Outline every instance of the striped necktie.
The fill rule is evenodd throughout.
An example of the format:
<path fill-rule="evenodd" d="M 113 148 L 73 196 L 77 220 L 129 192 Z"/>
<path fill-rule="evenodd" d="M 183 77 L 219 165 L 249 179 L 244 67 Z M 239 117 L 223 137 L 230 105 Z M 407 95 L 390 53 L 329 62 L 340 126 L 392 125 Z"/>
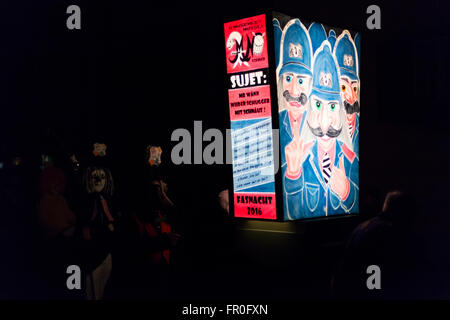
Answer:
<path fill-rule="evenodd" d="M 328 184 L 329 179 L 330 181 L 331 173 L 331 167 L 330 169 L 331 162 L 330 158 L 327 152 L 325 154 L 322 161 L 322 168 L 323 176 L 325 184 Z"/>
<path fill-rule="evenodd" d="M 351 124 L 350 123 L 348 127 L 349 127 L 350 138 L 354 137 L 353 136 L 353 125 Z"/>

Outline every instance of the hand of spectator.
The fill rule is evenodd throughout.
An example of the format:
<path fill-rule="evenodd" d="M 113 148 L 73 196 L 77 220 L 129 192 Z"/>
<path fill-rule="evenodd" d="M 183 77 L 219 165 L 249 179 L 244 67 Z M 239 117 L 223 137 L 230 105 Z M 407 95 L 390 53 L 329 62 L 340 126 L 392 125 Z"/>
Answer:
<path fill-rule="evenodd" d="M 221 191 L 218 196 L 219 200 L 219 203 L 222 209 L 224 209 L 229 215 L 229 193 L 228 189 Z"/>

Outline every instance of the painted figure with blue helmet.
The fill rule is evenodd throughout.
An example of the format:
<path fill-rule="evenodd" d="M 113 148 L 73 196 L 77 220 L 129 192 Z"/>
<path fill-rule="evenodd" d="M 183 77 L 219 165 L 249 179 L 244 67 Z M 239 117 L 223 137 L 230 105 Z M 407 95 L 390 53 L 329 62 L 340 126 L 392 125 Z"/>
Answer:
<path fill-rule="evenodd" d="M 321 45 L 327 38 L 326 32 L 322 24 L 321 24 L 317 22 L 314 22 L 310 25 L 308 30 L 312 45 L 312 50 L 313 56 L 317 50 Z"/>
<path fill-rule="evenodd" d="M 356 155 L 348 146 L 351 142 L 348 133 L 348 129 L 345 123 L 345 114 L 341 100 L 339 74 L 335 58 L 331 52 L 331 46 L 328 41 L 324 41 L 317 51 L 314 57 L 312 90 L 309 101 L 308 108 L 307 124 L 303 129 L 302 133 L 306 144 L 311 140 L 312 146 L 307 151 L 301 168 L 300 179 L 302 183 L 302 188 L 299 192 L 301 195 L 301 218 L 309 218 L 346 213 L 359 212 L 359 160 Z"/>
<path fill-rule="evenodd" d="M 333 51 L 336 41 L 336 33 L 332 28 L 329 32 L 328 40 L 331 46 L 332 51 Z"/>
<path fill-rule="evenodd" d="M 356 49 L 357 50 L 358 60 L 358 71 L 357 75 L 359 79 L 361 78 L 360 74 L 361 58 L 361 35 L 360 33 L 356 33 L 354 40 Z M 360 104 L 360 90 L 358 90 L 358 100 Z"/>
<path fill-rule="evenodd" d="M 344 30 L 338 38 L 336 42 L 334 53 L 340 69 L 340 76 L 341 94 L 346 113 L 346 121 L 349 133 L 352 140 L 352 147 L 357 156 L 359 157 L 359 114 L 360 110 L 359 97 L 360 84 L 359 77 L 359 59 L 356 46 L 350 34 L 347 30 Z"/>
<path fill-rule="evenodd" d="M 359 65 L 361 62 L 361 35 L 360 33 L 356 33 L 354 40 L 356 49 L 357 51 Z M 360 73 L 359 66 L 358 64 L 358 77 L 360 77 Z"/>
<path fill-rule="evenodd" d="M 283 181 L 283 199 L 284 215 L 285 219 L 297 219 L 301 208 L 300 203 L 301 199 L 298 192 L 301 188 L 301 182 L 298 178 L 301 170 L 301 163 L 304 152 L 304 145 L 301 138 L 300 133 L 305 122 L 308 98 L 311 91 L 312 75 L 312 47 L 308 32 L 305 26 L 301 23 L 299 19 L 293 19 L 288 22 L 284 28 L 280 45 L 280 64 L 277 69 L 277 75 L 278 81 L 277 85 L 279 109 L 279 118 L 281 150 L 281 162 Z"/>
<path fill-rule="evenodd" d="M 276 68 L 278 68 L 280 59 L 280 46 L 281 42 L 282 32 L 279 21 L 278 20 L 274 18 L 273 21 L 274 38 L 275 58 L 275 62 Z"/>

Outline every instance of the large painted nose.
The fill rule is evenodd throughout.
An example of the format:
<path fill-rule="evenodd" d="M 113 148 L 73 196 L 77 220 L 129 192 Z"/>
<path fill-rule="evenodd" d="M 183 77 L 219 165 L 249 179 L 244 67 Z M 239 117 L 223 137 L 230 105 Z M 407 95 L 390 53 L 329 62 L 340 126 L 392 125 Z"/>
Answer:
<path fill-rule="evenodd" d="M 300 96 L 301 92 L 301 88 L 299 84 L 295 81 L 293 81 L 293 96 L 297 97 Z"/>
<path fill-rule="evenodd" d="M 320 111 L 319 117 L 319 121 L 321 129 L 324 135 L 327 132 L 331 122 L 330 118 L 328 116 L 325 105 L 323 105 Z"/>
<path fill-rule="evenodd" d="M 345 100 L 348 101 L 349 104 L 353 105 L 358 98 L 357 93 L 358 92 L 355 92 L 354 88 L 349 88 L 345 93 Z"/>
<path fill-rule="evenodd" d="M 293 78 L 289 84 L 287 90 L 288 88 L 289 94 L 293 97 L 299 97 L 301 93 L 301 88 L 299 84 L 298 84 L 294 78 Z"/>

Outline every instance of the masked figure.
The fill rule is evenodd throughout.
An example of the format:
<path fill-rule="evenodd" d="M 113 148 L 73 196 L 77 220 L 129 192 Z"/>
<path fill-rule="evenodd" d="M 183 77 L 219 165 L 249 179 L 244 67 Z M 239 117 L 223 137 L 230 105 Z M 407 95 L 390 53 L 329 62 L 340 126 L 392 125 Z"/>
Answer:
<path fill-rule="evenodd" d="M 359 90 L 360 86 L 358 73 L 359 63 L 356 46 L 347 30 L 345 30 L 338 38 L 336 43 L 335 52 L 334 52 L 340 71 L 340 77 L 341 95 L 346 115 L 346 123 L 352 142 L 352 149 L 359 158 L 359 114 L 360 110 L 359 99 Z"/>
<path fill-rule="evenodd" d="M 86 258 L 87 269 L 91 272 L 87 272 L 86 293 L 88 299 L 101 299 L 112 268 L 112 261 L 111 254 L 113 250 L 113 233 L 115 229 L 116 218 L 112 204 L 112 198 L 114 186 L 112 176 L 110 170 L 106 168 L 98 166 L 86 168 L 83 177 L 83 182 L 87 192 L 87 197 L 83 211 L 84 215 L 82 231 L 83 238 L 88 241 L 87 248 Z"/>
<path fill-rule="evenodd" d="M 101 143 L 94 143 L 93 147 L 94 147 L 93 151 L 92 152 L 94 156 L 99 157 L 104 157 L 106 155 L 106 151 L 107 147 L 105 144 Z"/>
<path fill-rule="evenodd" d="M 126 268 L 128 274 L 126 287 L 132 287 L 135 294 L 142 295 L 149 298 L 160 298 L 165 297 L 170 291 L 169 270 L 174 259 L 173 255 L 180 235 L 173 230 L 178 217 L 176 207 L 168 195 L 168 184 L 164 181 L 165 175 L 165 166 L 161 159 L 162 147 L 148 146 L 145 153 L 145 170 L 140 174 L 141 182 L 141 187 L 136 189 L 132 203 L 131 213 L 124 226 L 129 244 L 125 255 L 127 263 Z"/>
<path fill-rule="evenodd" d="M 312 75 L 311 68 L 312 61 L 311 42 L 307 30 L 297 18 L 288 22 L 284 29 L 281 41 L 281 59 L 278 74 L 278 84 L 279 118 L 281 150 L 281 164 L 283 180 L 283 199 L 284 215 L 286 219 L 296 219 L 299 212 L 300 199 L 298 192 L 301 187 L 300 181 L 298 179 L 301 167 L 301 160 L 300 155 L 304 153 L 304 146 L 300 133 L 305 122 L 308 97 L 311 90 Z"/>
<path fill-rule="evenodd" d="M 314 58 L 312 93 L 311 91 L 307 122 L 308 126 L 303 129 L 309 134 L 305 134 L 305 142 L 312 138 L 313 143 L 312 147 L 308 149 L 301 169 L 300 178 L 303 188 L 298 192 L 301 194 L 302 218 L 310 218 L 343 213 L 358 212 L 359 183 L 358 179 L 359 163 L 358 159 L 347 145 L 350 141 L 345 123 L 345 115 L 341 101 L 339 75 L 336 62 L 331 52 L 331 46 L 326 40 L 318 50 Z"/>
<path fill-rule="evenodd" d="M 146 157 L 150 166 L 159 166 L 161 162 L 161 157 L 162 151 L 161 147 L 157 146 L 148 146 L 146 149 Z"/>

